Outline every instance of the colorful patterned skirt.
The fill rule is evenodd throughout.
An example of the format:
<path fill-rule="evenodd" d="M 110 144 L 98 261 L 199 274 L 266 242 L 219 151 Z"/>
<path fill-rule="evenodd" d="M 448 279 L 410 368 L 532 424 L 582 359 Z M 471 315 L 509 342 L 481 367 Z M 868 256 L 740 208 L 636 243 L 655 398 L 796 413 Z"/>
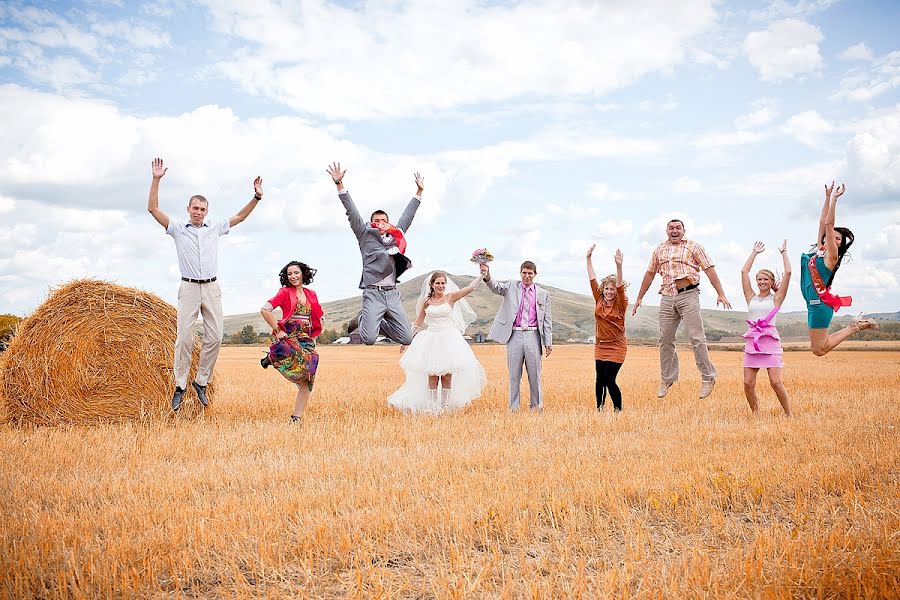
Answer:
<path fill-rule="evenodd" d="M 309 318 L 296 314 L 283 324 L 283 328 L 288 336 L 271 344 L 269 351 L 269 358 L 272 364 L 284 377 L 298 386 L 305 382 L 312 391 L 319 358 L 316 348 L 315 340 L 309 337 Z"/>

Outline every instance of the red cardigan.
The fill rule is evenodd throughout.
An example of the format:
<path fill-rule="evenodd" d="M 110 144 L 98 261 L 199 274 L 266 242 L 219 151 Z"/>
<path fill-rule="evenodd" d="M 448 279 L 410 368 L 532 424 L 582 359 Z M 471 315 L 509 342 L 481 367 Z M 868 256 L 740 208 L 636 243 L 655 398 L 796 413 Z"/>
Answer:
<path fill-rule="evenodd" d="M 280 307 L 282 310 L 283 318 L 278 321 L 278 325 L 283 328 L 284 323 L 293 315 L 297 305 L 297 295 L 295 287 L 291 286 L 289 287 L 282 287 L 269 302 L 273 307 Z M 304 292 L 311 309 L 311 330 L 310 337 L 316 338 L 322 331 L 322 325 L 321 320 L 324 313 L 318 301 L 317 296 L 312 290 L 304 287 Z"/>

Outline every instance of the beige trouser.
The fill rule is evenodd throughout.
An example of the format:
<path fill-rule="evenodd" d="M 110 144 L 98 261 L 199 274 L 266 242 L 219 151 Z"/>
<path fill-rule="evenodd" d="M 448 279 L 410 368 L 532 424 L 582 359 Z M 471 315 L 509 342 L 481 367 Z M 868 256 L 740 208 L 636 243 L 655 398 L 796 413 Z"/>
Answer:
<path fill-rule="evenodd" d="M 697 367 L 703 381 L 709 381 L 717 378 L 717 372 L 709 357 L 702 318 L 700 312 L 699 289 L 695 289 L 673 296 L 663 295 L 660 304 L 659 316 L 660 334 L 660 360 L 661 378 L 664 383 L 673 384 L 679 377 L 679 362 L 675 346 L 676 332 L 680 323 L 684 323 L 686 332 L 690 338 Z"/>
<path fill-rule="evenodd" d="M 223 327 L 223 313 L 221 301 L 221 291 L 218 282 L 199 284 L 182 281 L 178 294 L 177 321 L 177 335 L 175 349 L 174 371 L 176 385 L 185 390 L 190 369 L 194 342 L 193 328 L 199 313 L 203 318 L 203 330 L 202 347 L 195 381 L 199 385 L 206 386 L 209 380 L 221 346 Z"/>

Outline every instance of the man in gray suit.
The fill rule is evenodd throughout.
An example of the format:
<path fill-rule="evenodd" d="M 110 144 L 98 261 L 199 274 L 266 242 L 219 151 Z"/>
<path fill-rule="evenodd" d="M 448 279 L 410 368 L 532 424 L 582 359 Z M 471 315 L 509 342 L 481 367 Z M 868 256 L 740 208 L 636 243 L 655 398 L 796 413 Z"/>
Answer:
<path fill-rule="evenodd" d="M 334 163 L 327 170 L 336 186 L 352 229 L 358 240 L 363 266 L 359 287 L 363 290 L 363 301 L 358 326 L 361 339 L 367 345 L 374 344 L 380 331 L 388 338 L 405 346 L 412 342 L 411 327 L 401 304 L 400 293 L 397 287 L 398 278 L 411 266 L 411 261 L 403 254 L 406 245 L 404 235 L 410 226 L 421 201 L 421 196 L 424 190 L 424 180 L 419 173 L 414 174 L 417 190 L 395 226 L 390 224 L 387 213 L 381 210 L 373 212 L 368 223 L 361 217 L 349 193 L 342 183 L 346 170 L 341 170 L 340 163 Z"/>
<path fill-rule="evenodd" d="M 551 298 L 549 292 L 532 283 L 538 270 L 532 261 L 524 261 L 520 268 L 521 282 L 496 281 L 491 278 L 489 267 L 485 264 L 481 266 L 481 275 L 491 291 L 504 298 L 487 337 L 507 346 L 507 354 L 509 377 L 509 407 L 514 411 L 520 407 L 520 382 L 524 363 L 528 377 L 530 392 L 530 409 L 540 411 L 543 407 L 543 397 L 541 387 L 541 378 L 542 345 L 548 358 L 552 352 L 552 329 Z"/>

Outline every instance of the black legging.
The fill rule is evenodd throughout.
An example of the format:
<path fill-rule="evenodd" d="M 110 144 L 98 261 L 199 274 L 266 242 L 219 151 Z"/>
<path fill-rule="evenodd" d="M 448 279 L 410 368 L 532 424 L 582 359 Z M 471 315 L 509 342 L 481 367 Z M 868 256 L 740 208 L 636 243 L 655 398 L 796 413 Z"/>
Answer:
<path fill-rule="evenodd" d="M 600 360 L 595 360 L 596 378 L 595 390 L 597 406 L 598 410 L 602 409 L 605 404 L 607 389 L 612 400 L 615 411 L 622 411 L 622 397 L 620 389 L 616 382 L 617 374 L 623 363 Z"/>

